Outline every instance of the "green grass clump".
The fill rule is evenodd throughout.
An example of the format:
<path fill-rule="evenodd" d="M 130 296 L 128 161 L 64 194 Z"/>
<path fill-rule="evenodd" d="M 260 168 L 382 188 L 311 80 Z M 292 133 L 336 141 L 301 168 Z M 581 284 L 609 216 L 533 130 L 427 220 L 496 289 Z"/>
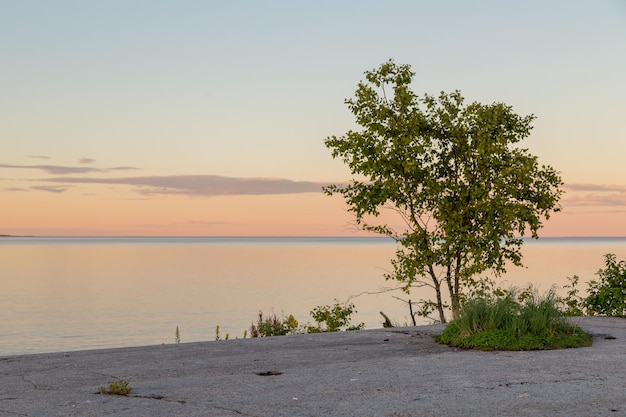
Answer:
<path fill-rule="evenodd" d="M 591 336 L 578 327 L 569 323 L 558 307 L 558 299 L 552 291 L 542 298 L 530 290 L 519 293 L 515 290 L 510 290 L 502 297 L 483 297 L 467 300 L 464 305 L 459 318 L 451 322 L 437 338 L 438 342 L 452 346 L 482 350 L 537 350 L 582 347 L 591 345 Z"/>

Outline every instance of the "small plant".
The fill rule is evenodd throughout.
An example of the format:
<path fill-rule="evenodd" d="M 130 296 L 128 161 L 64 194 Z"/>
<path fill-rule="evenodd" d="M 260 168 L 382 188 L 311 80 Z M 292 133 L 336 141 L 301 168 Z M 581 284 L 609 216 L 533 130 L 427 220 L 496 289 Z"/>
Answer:
<path fill-rule="evenodd" d="M 179 328 L 180 327 L 176 326 L 175 333 L 175 343 L 178 344 L 179 344 L 181 340 L 180 337 L 180 333 Z"/>
<path fill-rule="evenodd" d="M 364 322 L 354 326 L 350 324 L 352 314 L 357 313 L 354 304 L 342 304 L 337 300 L 335 300 L 335 304 L 331 306 L 330 305 L 320 306 L 313 309 L 310 313 L 312 317 L 317 323 L 317 327 L 308 327 L 308 333 L 331 332 L 341 331 L 344 327 L 347 331 L 353 330 L 360 330 L 365 327 Z"/>
<path fill-rule="evenodd" d="M 274 314 L 265 317 L 260 310 L 257 320 L 257 324 L 252 323 L 250 330 L 250 336 L 254 338 L 257 337 L 262 337 L 279 336 L 300 333 L 299 324 L 293 315 L 290 314 L 287 318 L 280 319 Z"/>
<path fill-rule="evenodd" d="M 588 296 L 583 300 L 583 304 L 589 315 L 597 314 L 620 317 L 626 317 L 626 260 L 616 261 L 616 256 L 613 254 L 605 254 L 605 269 L 601 269 L 596 273 L 600 277 L 599 281 L 593 280 L 589 282 Z"/>
<path fill-rule="evenodd" d="M 223 340 L 220 331 L 220 327 L 221 326 L 217 325 L 215 331 L 215 339 L 216 341 L 225 340 L 229 340 L 229 333 L 226 333 Z"/>
<path fill-rule="evenodd" d="M 130 386 L 128 381 L 122 380 L 115 380 L 109 384 L 108 389 L 104 387 L 99 387 L 99 393 L 105 395 L 115 395 L 126 396 L 130 394 L 133 388 Z"/>
<path fill-rule="evenodd" d="M 583 303 L 584 299 L 579 296 L 579 292 L 578 288 L 579 278 L 576 274 L 572 277 L 567 277 L 569 284 L 562 287 L 567 291 L 565 297 L 560 298 L 561 310 L 565 316 L 580 316 L 584 314 L 584 307 Z"/>

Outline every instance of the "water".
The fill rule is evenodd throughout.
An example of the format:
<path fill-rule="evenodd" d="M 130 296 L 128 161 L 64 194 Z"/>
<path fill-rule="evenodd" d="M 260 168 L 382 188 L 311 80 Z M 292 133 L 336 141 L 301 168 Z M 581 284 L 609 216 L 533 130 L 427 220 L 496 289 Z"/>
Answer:
<path fill-rule="evenodd" d="M 182 342 L 214 340 L 217 324 L 222 336 L 241 337 L 259 312 L 293 315 L 301 322 L 312 322 L 309 311 L 317 305 L 332 304 L 336 298 L 342 302 L 359 293 L 376 292 L 393 283 L 383 281 L 382 274 L 389 269 L 396 245 L 387 239 L 369 238 L 0 238 L 0 356 L 15 354 L 173 343 L 178 325 Z M 530 282 L 543 290 L 567 283 L 566 277 L 578 274 L 583 282 L 595 278 L 595 272 L 602 266 L 604 253 L 615 253 L 620 260 L 626 258 L 626 238 L 569 238 L 526 241 L 524 248 L 525 269 L 511 267 L 505 278 L 507 285 L 525 285 Z M 409 296 L 400 292 L 360 295 L 351 299 L 358 311 L 353 321 L 364 322 L 367 328 L 381 327 L 381 310 L 399 324 L 410 323 L 408 308 L 394 297 L 418 299 L 420 294 L 416 291 Z"/>

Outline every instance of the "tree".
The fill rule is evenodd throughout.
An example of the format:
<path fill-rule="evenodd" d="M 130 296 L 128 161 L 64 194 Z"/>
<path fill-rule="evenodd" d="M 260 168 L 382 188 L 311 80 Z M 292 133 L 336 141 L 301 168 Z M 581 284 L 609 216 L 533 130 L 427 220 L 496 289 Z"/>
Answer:
<path fill-rule="evenodd" d="M 562 183 L 559 173 L 549 166 L 539 166 L 537 159 L 525 149 L 514 146 L 529 135 L 534 116 L 520 116 L 503 103 L 465 105 L 460 92 L 420 97 L 412 91 L 410 85 L 415 75 L 408 65 L 399 65 L 390 60 L 376 69 L 365 73 L 366 80 L 359 83 L 354 98 L 345 100 L 361 130 L 349 130 L 345 135 L 328 137 L 325 141 L 334 158 L 341 158 L 355 177 L 349 184 L 335 184 L 324 188 L 328 195 L 339 194 L 344 197 L 360 228 L 391 237 L 398 242 L 393 268 L 384 278 L 401 281 L 406 292 L 412 288 L 428 286 L 434 290 L 435 301 L 423 300 L 422 316 L 437 311 L 439 322 L 446 323 L 445 310 L 450 307 L 454 319 L 459 315 L 464 285 L 478 285 L 475 276 L 489 270 L 498 276 L 506 271 L 505 266 L 508 261 L 521 267 L 522 237 L 529 234 L 536 239 L 543 220 L 558 210 Z M 392 209 L 404 221 L 400 228 L 376 220 L 383 208 Z M 445 287 L 450 301 L 443 301 Z"/>

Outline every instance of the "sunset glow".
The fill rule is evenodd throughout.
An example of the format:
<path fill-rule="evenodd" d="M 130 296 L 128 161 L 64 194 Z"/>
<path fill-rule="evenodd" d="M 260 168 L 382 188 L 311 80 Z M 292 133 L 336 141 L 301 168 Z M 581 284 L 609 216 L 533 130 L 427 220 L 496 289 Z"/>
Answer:
<path fill-rule="evenodd" d="M 5 2 L 0 18 L 0 47 L 4 55 L 0 73 L 0 143 L 0 234 L 56 236 L 361 236 L 340 198 L 323 195 L 322 186 L 351 180 L 350 172 L 323 147 L 326 136 L 341 135 L 356 126 L 343 100 L 352 96 L 363 73 L 390 58 L 411 65 L 416 74 L 415 92 L 432 94 L 460 89 L 467 101 L 506 102 L 520 114 L 538 116 L 531 136 L 522 146 L 561 172 L 565 183 L 562 210 L 547 222 L 541 236 L 626 236 L 626 167 L 624 163 L 626 75 L 626 3 L 618 1 L 586 2 L 522 2 L 518 4 L 451 2 L 400 2 L 393 7 L 370 1 L 318 2 L 236 2 L 190 1 L 87 2 L 64 0 L 56 2 Z"/>

